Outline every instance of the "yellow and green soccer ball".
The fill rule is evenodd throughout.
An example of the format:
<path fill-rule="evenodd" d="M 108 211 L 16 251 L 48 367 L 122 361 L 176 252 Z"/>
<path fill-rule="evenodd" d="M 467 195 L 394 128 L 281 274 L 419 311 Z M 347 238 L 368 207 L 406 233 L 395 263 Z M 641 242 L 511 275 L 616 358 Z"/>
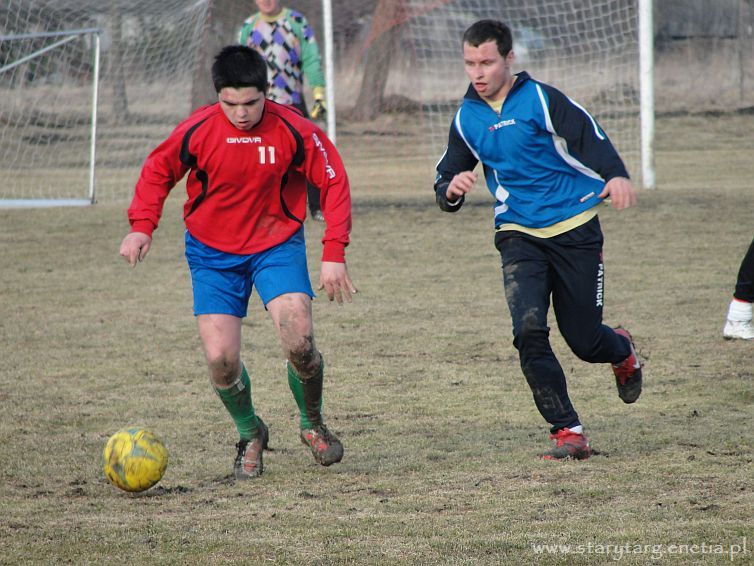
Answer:
<path fill-rule="evenodd" d="M 168 463 L 168 454 L 167 450 L 160 440 L 150 431 L 134 427 L 121 429 L 110 437 L 104 449 L 103 456 L 104 472 L 109 481 L 120 489 L 130 492 L 138 492 L 146 490 L 158 483 L 163 476 Z"/>

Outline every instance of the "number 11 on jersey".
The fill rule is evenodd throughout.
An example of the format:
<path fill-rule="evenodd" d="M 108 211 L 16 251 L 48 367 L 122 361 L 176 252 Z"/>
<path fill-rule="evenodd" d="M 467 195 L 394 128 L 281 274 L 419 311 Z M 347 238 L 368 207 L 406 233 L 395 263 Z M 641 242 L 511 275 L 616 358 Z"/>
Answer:
<path fill-rule="evenodd" d="M 275 146 L 258 146 L 260 164 L 265 164 L 269 162 L 271 164 L 275 164 Z"/>

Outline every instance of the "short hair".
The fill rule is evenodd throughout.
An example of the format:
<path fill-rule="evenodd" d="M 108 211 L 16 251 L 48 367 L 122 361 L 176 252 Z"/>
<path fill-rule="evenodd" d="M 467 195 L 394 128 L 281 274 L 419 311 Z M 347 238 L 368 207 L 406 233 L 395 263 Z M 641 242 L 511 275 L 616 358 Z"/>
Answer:
<path fill-rule="evenodd" d="M 510 28 L 504 23 L 498 20 L 484 19 L 476 22 L 469 27 L 465 32 L 463 36 L 463 43 L 467 43 L 474 47 L 478 46 L 489 41 L 495 41 L 499 52 L 505 58 L 512 49 L 513 45 L 512 34 Z"/>
<path fill-rule="evenodd" d="M 218 93 L 224 88 L 228 87 L 232 88 L 255 87 L 261 92 L 266 92 L 268 85 L 267 65 L 262 56 L 254 49 L 241 45 L 231 45 L 223 48 L 216 56 L 211 70 L 212 78 L 215 89 Z"/>

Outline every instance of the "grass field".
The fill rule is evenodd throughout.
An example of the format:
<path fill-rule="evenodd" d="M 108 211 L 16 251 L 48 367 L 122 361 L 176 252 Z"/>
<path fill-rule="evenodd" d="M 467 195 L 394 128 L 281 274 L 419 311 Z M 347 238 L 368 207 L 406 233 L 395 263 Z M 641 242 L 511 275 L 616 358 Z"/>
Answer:
<path fill-rule="evenodd" d="M 230 477 L 236 432 L 209 385 L 191 308 L 190 282 L 182 254 L 179 189 L 172 195 L 149 259 L 131 271 L 116 253 L 127 227 L 123 203 L 102 203 L 87 209 L 0 211 L 0 244 L 5 258 L 0 273 L 0 564 L 86 563 L 485 564 L 693 564 L 754 562 L 753 485 L 754 343 L 723 341 L 720 332 L 740 261 L 754 233 L 754 116 L 669 117 L 658 121 L 658 191 L 641 193 L 639 207 L 619 214 L 607 208 L 600 215 L 606 237 L 606 323 L 629 327 L 646 362 L 644 394 L 634 406 L 619 402 L 609 367 L 584 364 L 569 353 L 555 327 L 551 339 L 568 376 L 571 395 L 599 455 L 585 462 L 545 463 L 536 457 L 550 442 L 519 368 L 492 238 L 490 200 L 480 189 L 459 215 L 445 215 L 434 206 L 426 162 L 395 170 L 388 159 L 395 147 L 367 139 L 358 148 L 342 143 L 354 190 L 354 232 L 347 260 L 359 292 L 353 304 L 342 307 L 315 301 L 316 337 L 328 363 L 325 406 L 328 421 L 347 446 L 343 463 L 327 469 L 317 466 L 298 440 L 293 398 L 288 392 L 282 356 L 256 295 L 245 323 L 244 359 L 251 370 L 257 409 L 270 426 L 272 451 L 265 457 L 266 471 L 260 480 L 237 485 Z M 144 425 L 164 439 L 172 460 L 160 485 L 133 497 L 107 484 L 101 470 L 100 455 L 108 435 L 129 424 Z M 312 277 L 317 276 L 321 225 L 307 223 Z"/>

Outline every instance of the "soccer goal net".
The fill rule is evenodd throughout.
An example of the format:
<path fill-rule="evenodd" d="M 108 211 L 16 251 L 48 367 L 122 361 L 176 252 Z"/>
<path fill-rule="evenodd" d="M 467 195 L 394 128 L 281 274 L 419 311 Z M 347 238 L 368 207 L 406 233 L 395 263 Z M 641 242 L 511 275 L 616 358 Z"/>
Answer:
<path fill-rule="evenodd" d="M 94 162 L 99 49 L 99 29 L 72 29 L 60 32 L 37 32 L 0 36 L 5 61 L 0 70 L 0 83 L 3 127 L 0 131 L 0 151 L 3 156 L 4 188 L 0 205 L 7 207 L 58 205 L 84 205 L 94 202 Z M 90 77 L 87 91 L 86 80 L 68 81 L 74 74 L 72 65 L 85 70 Z M 82 58 L 82 48 L 93 56 Z"/>
<path fill-rule="evenodd" d="M 0 201 L 12 199 L 88 200 L 93 180 L 98 201 L 129 199 L 146 154 L 199 104 L 198 91 L 206 93 L 211 57 L 218 46 L 236 42 L 242 21 L 256 9 L 253 0 L 8 0 L 0 5 L 0 77 L 0 172 L 5 180 L 0 188 Z M 323 0 L 289 0 L 280 3 L 303 13 L 311 21 L 322 52 L 324 28 L 332 28 L 332 80 L 339 145 L 349 157 L 386 158 L 401 167 L 431 172 L 446 143 L 450 122 L 468 84 L 463 68 L 461 38 L 465 29 L 480 18 L 505 20 L 514 31 L 515 71 L 526 70 L 534 77 L 560 89 L 591 112 L 610 135 L 635 179 L 640 175 L 638 36 L 637 0 L 347 0 L 331 0 L 331 26 L 323 21 Z M 95 84 L 98 88 L 95 145 L 92 107 Z M 100 38 L 99 82 L 96 78 L 96 38 Z M 102 30 L 98 32 L 45 36 L 81 29 Z"/>
<path fill-rule="evenodd" d="M 365 15 L 369 24 L 359 42 L 341 49 L 337 63 L 341 79 L 335 92 L 342 115 L 374 121 L 368 131 L 388 135 L 402 134 L 412 156 L 420 152 L 423 159 L 434 164 L 446 144 L 450 123 L 468 85 L 462 62 L 462 34 L 473 22 L 485 18 L 502 20 L 510 26 L 514 35 L 515 71 L 526 70 L 535 78 L 558 88 L 590 111 L 608 133 L 620 152 L 634 178 L 641 177 L 640 160 L 638 2 L 634 0 L 514 0 L 503 2 L 479 0 L 387 0 L 374 3 L 370 13 Z M 338 29 L 345 30 L 343 21 L 336 23 L 336 42 Z"/>
<path fill-rule="evenodd" d="M 0 162 L 0 206 L 84 204 L 96 198 L 110 200 L 128 195 L 148 150 L 191 110 L 191 77 L 206 18 L 208 0 L 106 0 L 8 0 L 0 6 Z"/>

